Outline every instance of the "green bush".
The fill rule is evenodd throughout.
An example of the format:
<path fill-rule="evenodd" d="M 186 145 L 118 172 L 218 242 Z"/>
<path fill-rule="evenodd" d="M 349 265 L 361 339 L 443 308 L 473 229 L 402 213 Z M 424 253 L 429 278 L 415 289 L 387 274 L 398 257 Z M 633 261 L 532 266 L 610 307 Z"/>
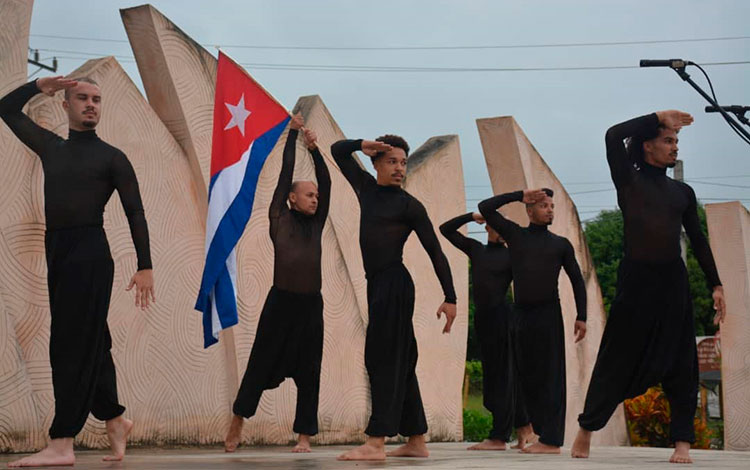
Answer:
<path fill-rule="evenodd" d="M 464 440 L 471 442 L 478 442 L 487 438 L 492 427 L 492 416 L 481 412 L 482 411 L 463 409 Z"/>
<path fill-rule="evenodd" d="M 481 395 L 483 391 L 482 385 L 483 375 L 483 371 L 481 362 L 477 360 L 466 361 L 466 373 L 469 378 L 469 393 Z"/>

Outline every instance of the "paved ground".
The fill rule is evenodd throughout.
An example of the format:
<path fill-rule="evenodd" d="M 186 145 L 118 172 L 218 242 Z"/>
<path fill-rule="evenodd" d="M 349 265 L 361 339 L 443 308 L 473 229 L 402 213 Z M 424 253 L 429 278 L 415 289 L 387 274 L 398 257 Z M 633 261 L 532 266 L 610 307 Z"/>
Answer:
<path fill-rule="evenodd" d="M 110 463 L 100 462 L 104 452 L 94 451 L 78 452 L 75 469 L 87 469 L 188 470 L 195 469 L 214 469 L 218 470 L 251 469 L 318 470 L 355 469 L 362 470 L 418 468 L 422 470 L 448 469 L 452 470 L 465 469 L 479 470 L 483 469 L 534 470 L 601 469 L 610 470 L 667 468 L 673 469 L 677 466 L 667 463 L 672 449 L 616 447 L 606 447 L 594 448 L 592 456 L 589 460 L 574 460 L 569 457 L 569 449 L 564 449 L 560 456 L 530 456 L 513 451 L 497 452 L 467 452 L 465 443 L 429 443 L 431 454 L 430 459 L 390 459 L 383 463 L 357 463 L 336 461 L 335 457 L 350 446 L 329 446 L 317 448 L 310 454 L 291 454 L 288 447 L 241 448 L 234 454 L 226 454 L 219 448 L 149 449 L 133 449 L 122 463 Z M 694 463 L 689 469 L 750 469 L 750 452 L 712 451 L 692 451 Z M 0 454 L 0 466 L 5 467 L 5 463 L 21 455 Z"/>

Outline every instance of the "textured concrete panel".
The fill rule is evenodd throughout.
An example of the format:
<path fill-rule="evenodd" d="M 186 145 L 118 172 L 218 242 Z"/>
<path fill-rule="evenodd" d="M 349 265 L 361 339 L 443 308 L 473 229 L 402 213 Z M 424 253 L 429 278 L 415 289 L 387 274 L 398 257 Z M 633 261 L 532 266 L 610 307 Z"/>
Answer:
<path fill-rule="evenodd" d="M 567 238 L 573 246 L 585 281 L 588 301 L 587 312 L 587 336 L 579 345 L 574 344 L 573 328 L 576 314 L 572 289 L 566 274 L 561 270 L 559 289 L 562 308 L 566 341 L 565 347 L 567 379 L 567 408 L 565 442 L 571 444 L 578 429 L 577 416 L 582 410 L 586 392 L 596 358 L 605 322 L 605 316 L 600 288 L 575 205 L 562 185 L 512 117 L 477 119 L 478 128 L 494 194 L 530 188 L 547 187 L 555 191 L 555 219 L 550 228 L 553 232 Z M 622 406 L 620 405 L 608 425 L 594 436 L 594 445 L 619 445 L 628 443 Z M 503 214 L 523 226 L 528 225 L 528 218 L 523 204 L 517 203 L 502 208 Z"/>
<path fill-rule="evenodd" d="M 724 288 L 727 306 L 727 316 L 720 329 L 721 347 L 721 363 L 725 450 L 750 450 L 750 368 L 750 214 L 744 206 L 738 202 L 705 205 L 711 246 Z"/>
<path fill-rule="evenodd" d="M 437 236 L 450 264 L 457 296 L 457 317 L 450 334 L 442 335 L 445 319 L 437 320 L 435 312 L 444 299 L 443 293 L 433 267 L 416 234 L 411 233 L 404 250 L 405 264 L 414 278 L 416 292 L 414 318 L 413 322 L 419 350 L 417 373 L 432 440 L 463 440 L 461 388 L 464 374 L 468 328 L 468 261 L 465 255 L 456 249 L 443 236 Z M 452 135 L 431 138 L 409 156 L 405 189 L 423 203 L 435 227 L 465 210 L 465 193 L 461 157 L 458 136 Z"/>

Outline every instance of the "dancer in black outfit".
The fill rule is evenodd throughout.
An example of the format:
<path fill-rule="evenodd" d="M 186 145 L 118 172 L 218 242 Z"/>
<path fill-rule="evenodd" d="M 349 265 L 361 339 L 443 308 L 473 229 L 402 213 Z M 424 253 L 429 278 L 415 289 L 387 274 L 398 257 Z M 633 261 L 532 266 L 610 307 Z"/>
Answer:
<path fill-rule="evenodd" d="M 391 456 L 428 457 L 428 452 L 424 438 L 427 425 L 415 370 L 417 361 L 417 347 L 412 321 L 414 302 L 414 287 L 411 277 L 402 262 L 403 247 L 410 233 L 414 231 L 430 257 L 446 298 L 437 311 L 438 319 L 444 312 L 447 320 L 443 332 L 449 333 L 456 314 L 456 299 L 450 268 L 423 205 L 415 198 L 400 188 L 406 172 L 408 145 L 401 137 L 389 135 L 381 137 L 376 141 L 345 140 L 335 143 L 331 149 L 333 157 L 358 196 L 361 208 L 360 243 L 368 285 L 369 321 L 366 334 L 365 363 L 370 380 L 372 407 L 371 417 L 365 433 L 369 436 L 365 444 L 340 456 L 340 460 L 385 460 L 384 440 L 386 436 L 402 435 L 409 437 L 408 443 L 387 455 Z M 372 158 L 377 174 L 377 180 L 358 165 L 352 156 L 353 151 L 361 151 Z"/>
<path fill-rule="evenodd" d="M 263 391 L 278 387 L 287 376 L 293 378 L 297 387 L 296 415 L 293 430 L 299 434 L 299 440 L 292 452 L 310 452 L 310 436 L 317 434 L 320 373 L 323 347 L 323 300 L 321 294 L 321 239 L 329 208 L 331 181 L 327 167 L 317 146 L 315 132 L 305 128 L 302 116 L 298 114 L 292 118 L 283 156 L 283 163 L 269 209 L 270 233 L 274 248 L 274 281 L 261 314 L 255 339 L 245 373 L 233 407 L 234 416 L 225 441 L 225 450 L 232 453 L 240 442 L 243 419 L 254 416 Z M 304 131 L 305 143 L 312 156 L 318 186 L 309 181 L 293 181 L 297 137 L 301 127 Z"/>
<path fill-rule="evenodd" d="M 451 219 L 440 226 L 440 232 L 457 248 L 470 258 L 475 310 L 474 317 L 475 331 L 479 340 L 483 374 L 483 404 L 493 415 L 493 426 L 487 439 L 470 447 L 469 450 L 505 450 L 513 427 L 517 428 L 518 442 L 517 448 L 523 449 L 527 441 L 533 434 L 526 408 L 518 390 L 517 380 L 514 376 L 514 368 L 509 326 L 510 310 L 505 298 L 512 279 L 510 252 L 496 230 L 486 224 L 488 241 L 486 245 L 459 232 L 461 226 L 472 221 L 482 224 L 486 222 L 479 213 L 468 213 Z"/>
<path fill-rule="evenodd" d="M 106 323 L 113 280 L 114 267 L 103 225 L 103 210 L 112 193 L 117 190 L 129 223 L 138 261 L 138 270 L 132 278 L 128 289 L 137 286 L 135 304 L 145 310 L 154 299 L 153 279 L 147 226 L 136 177 L 130 162 L 121 151 L 99 139 L 94 130 L 100 118 L 101 93 L 97 84 L 91 79 L 70 80 L 59 77 L 46 77 L 23 85 L 0 100 L 0 116 L 14 134 L 40 158 L 45 178 L 44 189 L 46 229 L 45 240 L 51 320 L 49 349 L 55 404 L 55 415 L 49 432 L 50 442 L 44 450 L 9 464 L 10 467 L 68 465 L 74 464 L 73 439 L 82 428 L 90 412 L 98 419 L 105 421 L 113 453 L 104 460 L 121 460 L 124 455 L 127 436 L 134 423 L 123 417 L 125 409 L 118 401 L 115 369 L 110 350 L 112 340 Z M 69 120 L 69 139 L 64 139 L 34 123 L 22 110 L 27 101 L 41 91 L 50 96 L 65 89 L 63 105 Z"/>
<path fill-rule="evenodd" d="M 710 247 L 700 227 L 695 194 L 689 185 L 666 177 L 666 168 L 675 166 L 678 150 L 677 130 L 693 122 L 691 115 L 678 111 L 662 111 L 623 122 L 610 128 L 606 135 L 607 157 L 624 220 L 624 257 L 619 267 L 616 297 L 611 307 L 586 399 L 583 413 L 579 417 L 580 429 L 572 450 L 573 457 L 588 457 L 592 432 L 603 428 L 620 402 L 625 399 L 642 394 L 651 386 L 661 383 L 669 401 L 672 414 L 671 435 L 676 450 L 669 461 L 676 463 L 690 463 L 689 448 L 695 438 L 693 425 L 698 387 L 698 367 L 692 306 L 686 269 L 681 258 L 680 231 L 684 227 L 698 261 L 713 291 L 714 307 L 717 311 L 715 323 L 723 320 L 725 310 L 724 295 Z"/>
<path fill-rule="evenodd" d="M 514 300 L 512 332 L 515 356 L 521 390 L 534 430 L 540 437 L 540 441 L 522 450 L 528 453 L 559 453 L 564 439 L 566 400 L 566 385 L 564 332 L 558 290 L 559 269 L 564 268 L 572 284 L 577 312 L 574 333 L 578 343 L 586 334 L 586 289 L 573 248 L 567 239 L 547 231 L 554 217 L 553 193 L 549 189 L 520 191 L 499 195 L 481 202 L 478 209 L 489 224 L 509 243 L 514 285 Z M 526 203 L 530 223 L 528 227 L 521 227 L 500 214 L 497 208 L 514 201 Z"/>

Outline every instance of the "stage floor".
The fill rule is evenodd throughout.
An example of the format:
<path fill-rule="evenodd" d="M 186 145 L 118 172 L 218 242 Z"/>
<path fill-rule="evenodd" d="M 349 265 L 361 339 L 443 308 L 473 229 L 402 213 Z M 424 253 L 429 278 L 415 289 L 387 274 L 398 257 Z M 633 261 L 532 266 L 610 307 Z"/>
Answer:
<path fill-rule="evenodd" d="M 617 447 L 594 447 L 591 458 L 585 460 L 571 459 L 567 447 L 560 456 L 529 456 L 516 451 L 494 452 L 466 451 L 467 443 L 433 443 L 428 445 L 432 454 L 429 459 L 390 458 L 385 462 L 340 462 L 335 460 L 336 456 L 351 446 L 328 446 L 315 448 L 312 454 L 291 454 L 286 447 L 240 448 L 235 454 L 226 454 L 219 448 L 182 448 L 174 449 L 142 448 L 132 449 L 122 463 L 103 463 L 100 458 L 106 453 L 99 451 L 78 451 L 75 469 L 136 469 L 140 470 L 241 469 L 329 470 L 344 469 L 418 468 L 423 470 L 444 469 L 456 470 L 460 469 L 529 470 L 605 469 L 610 470 L 631 469 L 676 468 L 667 462 L 672 449 Z M 750 469 L 750 452 L 715 451 L 693 450 L 692 455 L 694 462 L 691 469 Z M 0 454 L 0 466 L 5 467 L 5 463 L 22 455 Z"/>

